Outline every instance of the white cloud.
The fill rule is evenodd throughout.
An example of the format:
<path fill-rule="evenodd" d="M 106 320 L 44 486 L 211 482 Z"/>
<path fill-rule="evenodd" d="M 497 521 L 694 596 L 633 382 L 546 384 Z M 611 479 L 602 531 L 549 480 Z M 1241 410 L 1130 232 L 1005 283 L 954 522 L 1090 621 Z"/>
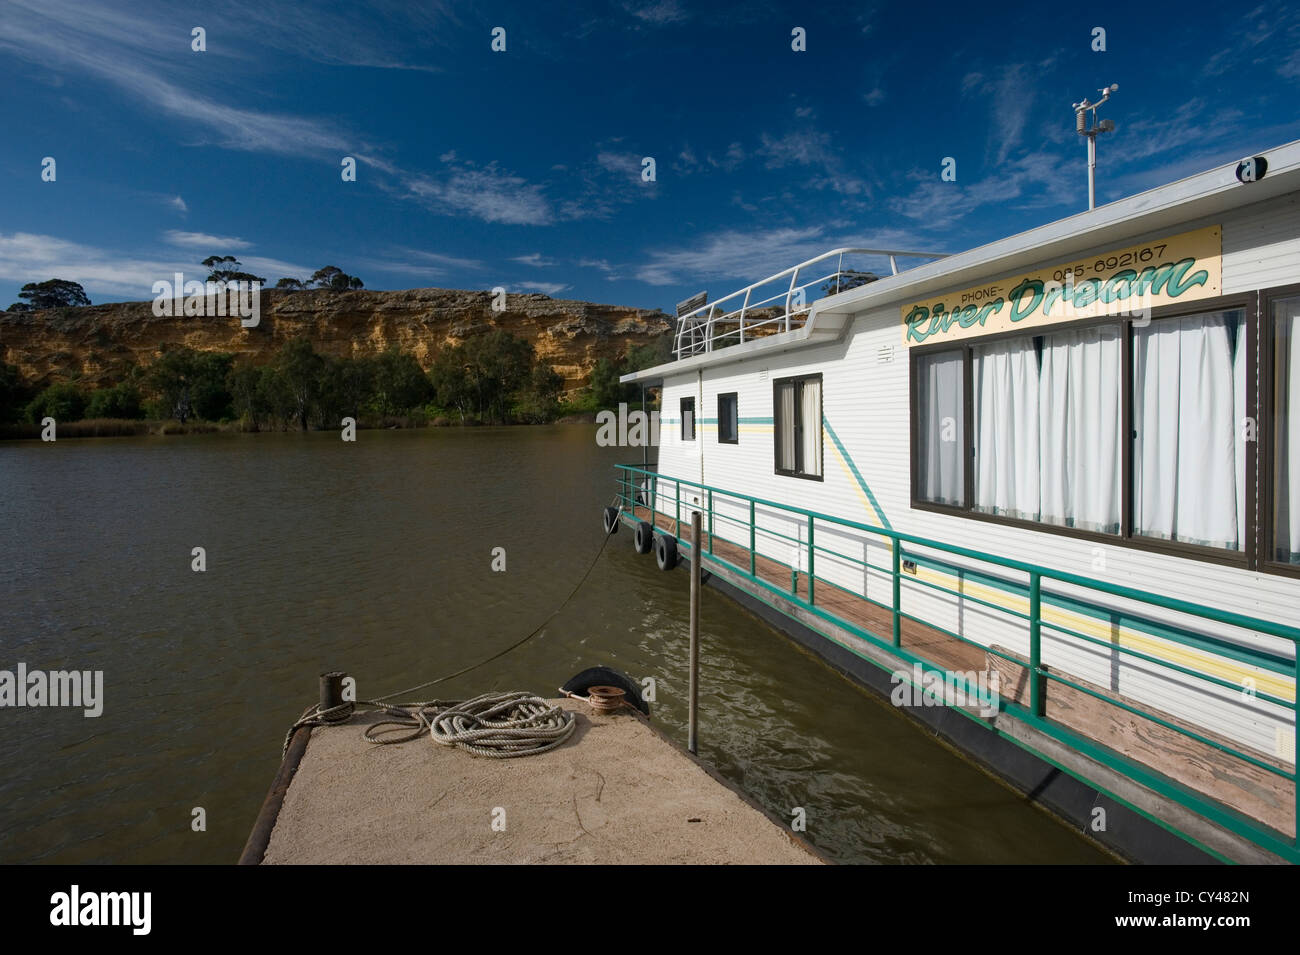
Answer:
<path fill-rule="evenodd" d="M 1036 85 L 1041 82 L 1041 75 L 1047 64 L 1040 64 L 1034 68 L 1022 63 L 1002 66 L 995 79 L 986 79 L 983 74 L 976 72 L 970 73 L 963 79 L 962 94 L 977 96 L 986 103 L 991 115 L 990 134 L 996 147 L 996 159 L 1000 164 L 1022 143 L 1025 128 L 1034 103 Z"/>
<path fill-rule="evenodd" d="M 821 226 L 760 231 L 740 230 L 714 234 L 694 248 L 676 248 L 669 250 L 652 250 L 644 257 L 649 260 L 637 269 L 635 277 L 645 283 L 658 286 L 694 284 L 723 279 L 727 285 L 717 291 L 724 295 L 836 248 L 889 248 L 915 250 L 915 234 L 901 230 L 884 230 L 869 236 L 850 234 L 830 234 Z M 888 269 L 887 257 L 856 256 L 853 261 L 845 259 L 845 267 Z M 800 281 L 806 281 L 811 277 L 804 275 Z M 788 279 L 781 281 L 788 289 Z M 829 264 L 826 271 L 834 271 Z"/>
<path fill-rule="evenodd" d="M 555 260 L 540 253 L 532 253 L 527 255 L 512 258 L 513 261 L 526 265 L 534 267 L 549 267 L 556 264 Z"/>
<path fill-rule="evenodd" d="M 487 222 L 511 224 L 544 225 L 554 221 L 554 213 L 540 185 L 530 183 L 522 177 L 500 170 L 494 162 L 482 168 L 467 164 L 458 165 L 446 176 L 438 179 L 423 175 L 413 177 L 404 182 L 408 192 L 436 211 L 448 213 L 466 213 Z"/>
<path fill-rule="evenodd" d="M 661 26 L 682 21 L 688 18 L 688 14 L 682 9 L 679 0 L 653 0 L 653 2 L 642 4 L 624 3 L 624 9 L 639 20 L 650 25 Z"/>
<path fill-rule="evenodd" d="M 441 279 L 460 271 L 481 270 L 484 264 L 479 260 L 408 248 L 393 249 L 388 256 L 383 258 L 364 258 L 357 260 L 356 267 L 385 273 L 411 275 L 432 279 Z"/>
<path fill-rule="evenodd" d="M 0 278 L 21 283 L 56 278 L 79 282 L 93 298 L 105 296 L 143 301 L 152 298 L 152 283 L 161 280 L 171 281 L 175 272 L 183 272 L 187 279 L 202 280 L 207 272 L 191 258 L 153 257 L 97 248 L 47 235 L 17 232 L 0 235 Z M 264 257 L 246 257 L 241 260 L 246 270 L 266 277 L 271 284 L 282 275 L 310 275 L 313 270 L 300 265 Z"/>
<path fill-rule="evenodd" d="M 831 147 L 831 139 L 827 134 L 811 129 L 791 131 L 778 139 L 764 133 L 761 137 L 762 145 L 757 152 L 766 158 L 765 166 L 769 169 L 780 169 L 789 166 L 805 166 L 820 170 L 807 178 L 805 185 L 818 189 L 830 189 L 847 196 L 870 195 L 872 191 L 870 184 L 862 178 L 846 171 L 838 155 Z"/>
<path fill-rule="evenodd" d="M 159 61 L 155 53 L 176 41 L 163 18 L 135 17 L 120 11 L 94 9 L 56 0 L 9 0 L 0 6 L 0 51 L 8 51 L 45 69 L 84 71 L 121 89 L 157 113 L 182 119 L 191 145 L 213 144 L 226 149 L 316 158 L 336 163 L 345 154 L 401 183 L 396 195 L 421 201 L 440 212 L 469 215 L 491 222 L 542 224 L 554 219 L 540 187 L 490 166 L 479 168 L 463 163 L 439 178 L 409 172 L 380 157 L 359 137 L 328 120 L 236 107 L 205 93 L 212 84 L 209 74 L 186 59 L 171 59 L 167 73 L 147 65 Z M 325 61 L 358 62 L 338 45 L 338 54 L 319 53 Z M 223 58 L 211 34 L 209 56 Z M 366 65 L 388 65 L 371 57 L 361 56 Z M 453 161 L 455 152 L 444 154 L 444 161 Z M 331 17 L 331 30 L 342 33 Z M 21 6 L 22 18 L 12 15 Z"/>
<path fill-rule="evenodd" d="M 605 259 L 600 259 L 582 258 L 577 263 L 578 268 L 591 268 L 602 272 L 609 281 L 614 281 L 622 278 L 620 271 Z"/>
<path fill-rule="evenodd" d="M 957 182 L 944 182 L 931 173 L 914 173 L 912 177 L 917 184 L 913 193 L 892 198 L 888 204 L 891 210 L 917 222 L 926 230 L 941 230 L 981 207 L 993 204 L 1023 209 L 1057 207 L 1078 202 L 1081 180 L 1079 163 L 1045 152 L 1035 152 L 999 165 L 996 173 L 969 184 L 962 176 L 959 165 Z"/>
<path fill-rule="evenodd" d="M 178 195 L 169 199 L 166 203 L 176 209 L 183 214 L 189 213 L 187 205 L 181 196 Z"/>
<path fill-rule="evenodd" d="M 235 237 L 223 237 L 205 233 L 174 230 L 169 230 L 164 234 L 169 244 L 185 247 L 190 247 L 210 251 L 214 250 L 223 252 L 246 249 L 252 247 L 252 243 Z"/>
<path fill-rule="evenodd" d="M 567 284 L 544 282 L 521 282 L 507 286 L 508 291 L 522 293 L 535 292 L 553 297 L 559 293 L 571 287 Z"/>
<path fill-rule="evenodd" d="M 689 282 L 720 278 L 753 280 L 781 270 L 824 251 L 821 226 L 813 226 L 800 229 L 789 228 L 756 232 L 742 231 L 717 233 L 695 248 L 649 251 L 648 261 L 636 270 L 636 279 L 651 285 L 678 285 Z M 737 281 L 737 287 L 743 286 L 747 281 Z"/>
<path fill-rule="evenodd" d="M 598 153 L 596 159 L 597 164 L 607 172 L 636 181 L 640 181 L 642 166 L 642 157 L 633 154 L 616 152 L 605 150 Z"/>

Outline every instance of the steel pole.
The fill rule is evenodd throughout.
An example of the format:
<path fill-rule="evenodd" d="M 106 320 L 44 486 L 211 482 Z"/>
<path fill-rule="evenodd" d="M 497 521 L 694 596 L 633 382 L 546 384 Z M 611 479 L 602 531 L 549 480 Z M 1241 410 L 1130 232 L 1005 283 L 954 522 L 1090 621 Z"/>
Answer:
<path fill-rule="evenodd" d="M 1095 179 L 1096 157 L 1096 139 L 1095 132 L 1087 134 L 1088 146 L 1088 172 L 1089 206 L 1090 211 L 1095 208 Z"/>
<path fill-rule="evenodd" d="M 702 578 L 701 563 L 701 516 L 699 510 L 694 510 L 691 519 L 691 562 L 689 628 L 689 696 L 688 719 L 688 751 L 697 754 L 699 638 L 700 592 Z"/>

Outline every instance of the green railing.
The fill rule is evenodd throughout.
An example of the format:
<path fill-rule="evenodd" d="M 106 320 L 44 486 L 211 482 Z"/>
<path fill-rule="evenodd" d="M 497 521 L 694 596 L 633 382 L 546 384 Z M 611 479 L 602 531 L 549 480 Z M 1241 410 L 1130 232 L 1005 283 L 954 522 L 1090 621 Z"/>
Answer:
<path fill-rule="evenodd" d="M 1249 697 L 1290 711 L 1292 736 L 1291 771 L 1132 703 L 1099 693 L 1042 663 L 1043 628 L 1208 684 L 1244 692 L 1243 684 L 1195 670 L 1114 642 L 1102 640 L 1041 617 L 1045 599 L 1060 607 L 1090 607 L 1131 622 L 1152 622 L 1138 613 L 1093 600 L 1103 595 L 1233 628 L 1279 638 L 1290 643 L 1290 654 L 1273 653 L 1159 620 L 1158 638 L 1286 676 L 1300 687 L 1300 628 L 999 556 L 674 477 L 632 465 L 617 465 L 620 505 L 630 518 L 636 506 L 669 518 L 680 547 L 691 548 L 682 534 L 682 513 L 700 509 L 706 520 L 709 559 L 856 636 L 949 681 L 955 676 L 929 658 L 902 645 L 902 624 L 906 619 L 1025 668 L 1025 660 L 973 640 L 903 609 L 902 583 L 935 591 L 1024 621 L 1028 627 L 1028 707 L 966 684 L 966 697 L 1020 719 L 1068 746 L 1293 863 L 1300 862 L 1300 786 L 1296 786 L 1300 733 L 1296 733 L 1296 699 L 1251 691 Z M 1109 748 L 1103 741 L 1086 737 L 1046 716 L 1048 681 L 1054 681 L 1150 721 L 1287 781 L 1297 793 L 1292 808 L 1297 834 L 1291 838 L 1232 807 Z M 888 639 L 816 603 L 817 583 L 840 587 L 815 573 L 817 554 L 890 577 L 891 595 L 888 604 L 857 593 L 852 596 L 889 613 L 892 629 Z M 997 577 L 1006 589 L 1023 589 L 1028 599 L 1028 614 L 944 585 L 904 574 L 904 560 L 935 562 L 919 550 L 903 554 L 905 544 L 1023 575 L 1025 585 Z M 890 552 L 889 567 L 816 543 L 819 524 L 822 531 L 853 532 L 880 541 Z M 759 574 L 759 560 L 786 563 L 760 553 L 759 538 L 791 545 L 791 587 L 777 586 Z M 715 540 L 748 550 L 748 566 L 739 565 L 716 553 Z M 1083 589 L 1090 597 L 1086 603 L 1073 594 L 1044 594 L 1043 580 Z M 796 529 L 796 534 L 758 525 L 765 513 Z M 1113 797 L 1168 829 L 1171 825 L 1112 793 Z M 1076 771 L 1038 753 L 1062 770 L 1096 786 Z M 734 528 L 741 540 L 728 538 L 718 525 Z M 698 503 L 683 502 L 683 489 L 698 496 Z M 958 569 L 989 576 L 967 565 Z M 732 514 L 718 513 L 721 505 L 729 506 Z M 957 712 L 978 719 L 963 707 Z"/>

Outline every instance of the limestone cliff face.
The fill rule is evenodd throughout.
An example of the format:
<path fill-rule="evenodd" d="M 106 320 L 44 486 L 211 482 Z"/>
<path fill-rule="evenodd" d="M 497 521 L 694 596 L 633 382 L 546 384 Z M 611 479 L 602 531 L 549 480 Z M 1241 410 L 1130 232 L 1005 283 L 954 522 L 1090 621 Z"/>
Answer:
<path fill-rule="evenodd" d="M 0 360 L 17 366 L 25 378 L 42 386 L 78 376 L 90 388 L 117 382 L 131 365 L 150 363 L 166 345 L 186 345 L 199 350 L 228 351 L 257 363 L 268 362 L 282 343 L 306 335 L 319 353 L 336 356 L 373 355 L 394 344 L 414 354 L 426 371 L 440 349 L 492 328 L 501 328 L 532 343 L 539 359 L 555 368 L 571 390 L 584 384 L 597 358 L 617 359 L 631 346 L 649 343 L 671 333 L 671 319 L 660 311 L 555 299 L 539 294 L 507 294 L 504 311 L 493 311 L 490 292 L 432 289 L 396 291 L 261 291 L 259 326 L 244 329 L 237 317 L 155 317 L 151 302 L 120 303 L 25 313 L 0 312 Z"/>

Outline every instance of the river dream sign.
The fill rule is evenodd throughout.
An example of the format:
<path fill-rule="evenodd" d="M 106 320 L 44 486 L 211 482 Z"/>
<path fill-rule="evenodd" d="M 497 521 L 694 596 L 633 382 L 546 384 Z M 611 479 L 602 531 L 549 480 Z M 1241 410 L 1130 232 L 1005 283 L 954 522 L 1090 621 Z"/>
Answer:
<path fill-rule="evenodd" d="M 1115 315 L 1141 315 L 1149 321 L 1151 308 L 1221 295 L 1221 227 L 1216 225 L 1027 273 L 904 306 L 901 311 L 904 346 L 942 343 L 1072 320 Z"/>

